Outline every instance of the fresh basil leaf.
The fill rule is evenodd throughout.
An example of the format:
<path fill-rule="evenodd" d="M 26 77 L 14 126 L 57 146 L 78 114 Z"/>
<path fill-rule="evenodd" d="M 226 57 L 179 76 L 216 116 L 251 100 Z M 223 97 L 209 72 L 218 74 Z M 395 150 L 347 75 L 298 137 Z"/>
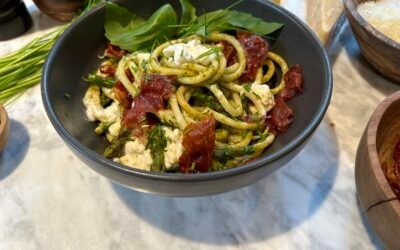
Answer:
<path fill-rule="evenodd" d="M 203 36 L 212 32 L 222 32 L 230 30 L 238 30 L 242 29 L 260 35 L 266 35 L 278 30 L 284 25 L 280 23 L 270 22 L 266 22 L 259 18 L 255 17 L 250 14 L 232 10 L 225 9 L 221 9 L 207 13 L 197 18 L 193 24 L 181 29 L 180 35 L 187 36 L 194 34 L 197 34 Z"/>
<path fill-rule="evenodd" d="M 250 14 L 231 10 L 229 10 L 231 18 L 229 18 L 229 24 L 233 26 L 234 27 L 242 28 L 259 35 L 266 35 L 274 32 L 278 30 L 283 27 L 283 24 L 274 22 L 266 22 L 259 18 L 255 17 Z"/>
<path fill-rule="evenodd" d="M 180 0 L 180 2 L 182 10 L 181 24 L 187 24 L 192 22 L 196 20 L 197 16 L 196 15 L 196 10 L 193 5 L 192 5 L 190 0 Z"/>
<path fill-rule="evenodd" d="M 112 37 L 117 36 L 122 33 L 134 30 L 141 26 L 145 23 L 145 20 L 135 15 L 127 9 L 116 4 L 111 2 L 107 2 L 106 8 L 105 19 L 105 23 L 104 25 L 106 33 L 106 37 Z"/>
<path fill-rule="evenodd" d="M 174 35 L 174 33 L 169 26 L 177 24 L 177 16 L 175 11 L 170 4 L 166 4 L 159 8 L 147 21 L 143 22 L 143 20 L 138 18 L 132 14 L 130 14 L 130 22 L 127 17 L 119 17 L 124 15 L 127 10 L 122 8 L 117 8 L 112 4 L 106 6 L 106 15 L 105 28 L 106 32 L 105 36 L 111 41 L 111 43 L 131 52 L 139 50 L 150 50 L 154 44 L 165 40 L 165 37 L 170 38 Z M 111 13 L 108 14 L 109 18 L 107 18 L 107 11 Z"/>

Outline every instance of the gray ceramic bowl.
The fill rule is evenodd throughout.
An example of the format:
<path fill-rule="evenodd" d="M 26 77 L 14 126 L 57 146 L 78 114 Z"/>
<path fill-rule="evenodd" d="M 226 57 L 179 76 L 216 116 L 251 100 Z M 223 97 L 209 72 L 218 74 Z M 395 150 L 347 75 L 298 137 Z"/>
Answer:
<path fill-rule="evenodd" d="M 320 42 L 310 29 L 291 13 L 268 1 L 256 0 L 248 0 L 234 7 L 238 9 L 269 21 L 281 22 L 285 25 L 272 49 L 285 57 L 290 65 L 300 62 L 303 66 L 305 80 L 304 85 L 304 92 L 289 102 L 295 113 L 295 121 L 286 133 L 279 135 L 276 140 L 259 159 L 248 164 L 231 169 L 218 172 L 197 174 L 168 174 L 149 172 L 138 170 L 121 165 L 103 157 L 101 153 L 106 145 L 106 141 L 94 133 L 95 124 L 87 121 L 85 117 L 85 111 L 82 101 L 87 85 L 81 78 L 95 69 L 99 62 L 98 56 L 104 51 L 106 41 L 103 34 L 104 8 L 100 6 L 78 20 L 68 28 L 56 43 L 49 56 L 44 68 L 42 82 L 42 96 L 44 105 L 50 120 L 57 131 L 66 143 L 79 158 L 95 171 L 115 182 L 139 191 L 172 196 L 196 196 L 213 194 L 232 190 L 253 183 L 283 166 L 295 156 L 304 146 L 323 118 L 330 100 L 332 89 L 332 80 L 331 69 L 328 58 Z M 164 3 L 169 2 L 179 11 L 179 0 L 167 1 L 160 0 L 148 1 L 138 1 L 122 0 L 117 2 L 144 17 L 148 16 Z M 215 1 L 193 0 L 193 4 L 200 10 L 210 11 L 231 5 L 237 0 L 223 0 Z M 64 98 L 66 92 L 70 95 L 68 99 Z"/>

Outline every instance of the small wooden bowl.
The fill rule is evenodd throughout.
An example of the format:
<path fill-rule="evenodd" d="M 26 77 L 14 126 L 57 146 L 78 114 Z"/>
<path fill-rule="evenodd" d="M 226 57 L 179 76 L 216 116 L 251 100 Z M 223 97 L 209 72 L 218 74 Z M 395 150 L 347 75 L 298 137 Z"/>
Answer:
<path fill-rule="evenodd" d="M 75 16 L 78 9 L 82 7 L 84 0 L 33 0 L 34 2 L 41 11 L 51 17 L 57 20 L 64 22 L 71 21 L 74 17 Z"/>
<path fill-rule="evenodd" d="M 400 90 L 383 101 L 377 108 L 373 114 L 364 132 L 358 147 L 355 168 L 355 174 L 356 186 L 360 202 L 364 212 L 375 232 L 380 238 L 388 249 L 400 249 L 400 239 L 399 235 L 400 227 L 400 202 L 396 197 L 389 184 L 382 169 L 382 163 L 387 162 L 393 157 L 393 151 L 395 144 L 400 138 Z"/>
<path fill-rule="evenodd" d="M 362 53 L 368 62 L 384 76 L 400 84 L 400 44 L 391 39 L 376 29 L 371 25 L 361 16 L 357 10 L 357 5 L 370 0 L 344 0 L 345 10 L 352 30 L 355 36 Z"/>
<path fill-rule="evenodd" d="M 4 148 L 8 138 L 10 129 L 9 120 L 7 113 L 4 107 L 0 104 L 0 153 Z"/>

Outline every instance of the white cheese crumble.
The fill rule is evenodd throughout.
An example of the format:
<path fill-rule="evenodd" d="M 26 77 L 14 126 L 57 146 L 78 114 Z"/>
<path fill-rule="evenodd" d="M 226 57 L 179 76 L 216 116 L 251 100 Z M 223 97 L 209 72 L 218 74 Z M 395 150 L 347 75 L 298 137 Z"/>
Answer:
<path fill-rule="evenodd" d="M 251 91 L 260 99 L 266 110 L 266 112 L 270 111 L 273 107 L 275 104 L 274 97 L 268 85 L 262 84 L 252 84 L 251 87 Z M 253 114 L 254 110 L 251 109 L 253 108 L 256 109 L 252 106 L 251 105 L 250 110 Z M 266 114 L 262 114 L 260 115 L 264 115 Z"/>
<path fill-rule="evenodd" d="M 358 7 L 358 11 L 363 18 L 369 23 L 384 34 L 395 41 L 400 42 L 400 0 L 380 0 L 378 1 L 368 1 L 361 3 Z"/>
<path fill-rule="evenodd" d="M 94 121 L 98 120 L 102 122 L 114 122 L 121 116 L 121 111 L 118 103 L 114 102 L 109 106 L 107 108 L 103 108 L 101 104 L 100 97 L 100 87 L 92 85 L 88 89 L 84 97 L 83 102 L 86 108 L 86 115 L 89 121 Z"/>
<path fill-rule="evenodd" d="M 202 45 L 200 40 L 196 39 L 190 41 L 187 43 L 180 43 L 174 44 L 169 46 L 163 50 L 163 55 L 168 58 L 168 61 L 178 65 L 185 63 L 193 62 L 197 62 L 207 67 L 211 62 L 217 58 L 217 53 L 210 53 L 209 55 L 203 56 L 200 59 L 199 57 L 211 49 L 203 45 Z"/>
<path fill-rule="evenodd" d="M 165 135 L 167 139 L 167 144 L 164 155 L 164 159 L 165 167 L 168 169 L 175 165 L 177 165 L 179 161 L 179 157 L 182 155 L 183 151 L 183 147 L 182 143 L 183 137 L 182 132 L 178 129 L 172 129 L 168 127 L 163 127 L 164 132 L 165 130 Z"/>
<path fill-rule="evenodd" d="M 124 151 L 125 155 L 124 155 L 118 159 L 115 160 L 119 162 L 120 163 L 138 169 L 150 171 L 151 169 L 151 165 L 153 161 L 151 156 L 151 152 L 148 148 L 147 151 L 145 148 L 146 142 L 138 138 L 137 138 L 132 141 L 130 141 L 126 142 Z"/>
<path fill-rule="evenodd" d="M 143 138 L 136 138 L 132 141 L 125 142 L 124 155 L 119 158 L 115 158 L 114 161 L 118 162 L 125 165 L 139 169 L 151 171 L 151 165 L 153 162 L 150 149 L 146 149 L 147 140 Z M 169 169 L 172 167 L 177 165 L 179 161 L 179 158 L 183 152 L 183 147 L 182 142 L 183 136 L 182 132 L 178 129 L 172 129 L 168 127 L 162 127 L 165 133 L 167 140 L 167 145 L 165 149 L 164 158 L 164 163 L 166 168 Z M 111 134 L 112 128 L 109 128 Z"/>

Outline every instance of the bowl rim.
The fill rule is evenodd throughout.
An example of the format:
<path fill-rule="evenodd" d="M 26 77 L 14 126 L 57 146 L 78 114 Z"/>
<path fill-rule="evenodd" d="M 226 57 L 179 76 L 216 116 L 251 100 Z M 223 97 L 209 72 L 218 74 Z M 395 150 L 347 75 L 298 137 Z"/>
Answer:
<path fill-rule="evenodd" d="M 380 180 L 387 180 L 383 183 L 379 182 L 379 187 L 385 196 L 385 200 L 392 200 L 396 196 L 389 183 L 383 171 L 382 166 L 379 159 L 378 152 L 376 144 L 377 140 L 377 132 L 382 120 L 382 117 L 386 114 L 388 109 L 396 102 L 400 102 L 400 91 L 397 91 L 388 97 L 380 103 L 373 113 L 367 126 L 367 136 L 366 140 L 368 156 L 371 163 L 373 174 L 374 172 L 375 179 Z M 400 200 L 397 199 L 398 203 L 400 204 Z M 398 212 L 400 213 L 400 209 Z"/>
<path fill-rule="evenodd" d="M 358 24 L 364 28 L 375 37 L 380 40 L 382 41 L 386 44 L 394 48 L 395 49 L 400 50 L 400 43 L 392 39 L 373 26 L 364 19 L 358 11 L 357 8 L 359 4 L 354 1 L 356 0 L 342 0 L 344 1 L 344 5 L 347 11 L 347 13 L 350 13 L 355 20 L 356 20 Z M 368 0 L 366 1 L 370 1 L 372 0 Z"/>
<path fill-rule="evenodd" d="M 275 11 L 282 13 L 291 21 L 297 24 L 303 32 L 315 42 L 317 48 L 323 59 L 326 83 L 320 106 L 311 121 L 304 130 L 297 134 L 293 140 L 287 144 L 283 146 L 275 153 L 234 168 L 213 172 L 193 174 L 171 173 L 161 173 L 137 169 L 120 164 L 108 159 L 87 147 L 81 144 L 79 140 L 69 133 L 57 117 L 55 111 L 50 104 L 50 99 L 47 93 L 49 78 L 50 68 L 56 54 L 63 41 L 72 31 L 77 26 L 84 20 L 104 8 L 105 4 L 101 4 L 79 18 L 64 31 L 51 50 L 44 64 L 41 83 L 41 88 L 42 100 L 47 114 L 53 126 L 61 137 L 74 149 L 91 160 L 113 170 L 117 170 L 125 174 L 161 181 L 185 182 L 198 181 L 207 181 L 236 176 L 246 172 L 250 172 L 258 168 L 265 167 L 270 163 L 275 161 L 289 154 L 301 145 L 309 138 L 319 125 L 325 115 L 331 99 L 333 84 L 332 70 L 329 58 L 322 44 L 313 31 L 299 18 L 282 7 L 268 1 L 258 0 L 253 0 Z"/>

